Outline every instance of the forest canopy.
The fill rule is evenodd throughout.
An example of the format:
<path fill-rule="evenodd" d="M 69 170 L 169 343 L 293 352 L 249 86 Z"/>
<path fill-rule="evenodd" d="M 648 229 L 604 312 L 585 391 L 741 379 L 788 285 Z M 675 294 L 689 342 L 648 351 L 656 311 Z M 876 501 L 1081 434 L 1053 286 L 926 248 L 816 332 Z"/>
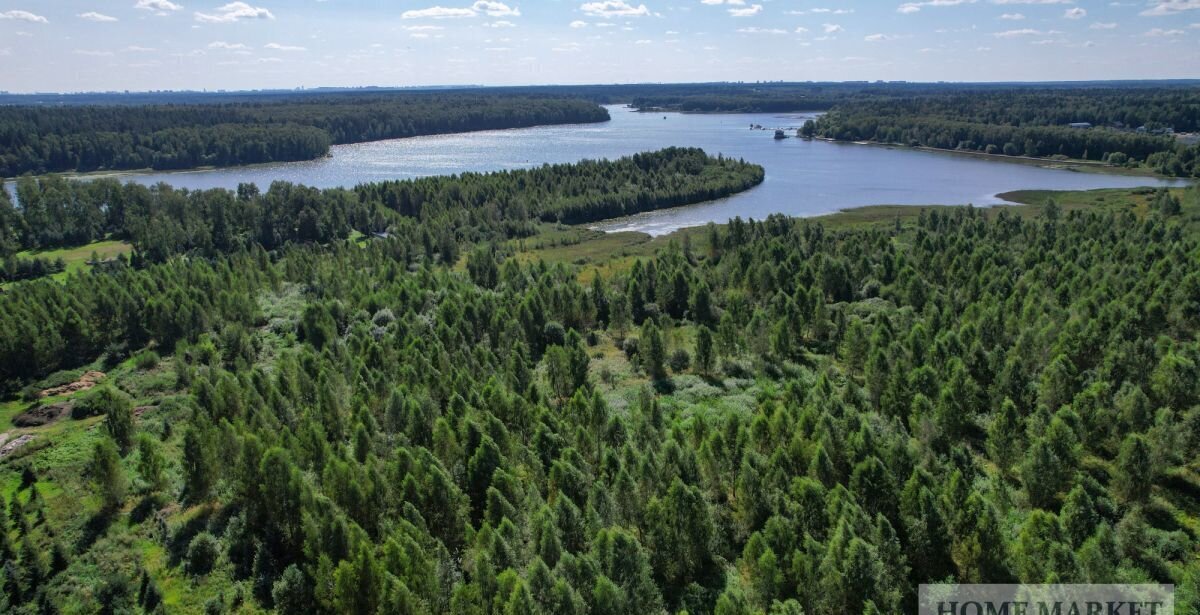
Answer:
<path fill-rule="evenodd" d="M 457 263 L 465 247 L 534 235 L 541 221 L 586 222 L 715 199 L 751 188 L 763 180 L 763 167 L 736 160 L 709 156 L 699 149 L 670 148 L 607 161 L 592 161 L 486 174 L 468 174 L 362 185 L 353 190 L 313 188 L 276 181 L 264 193 L 248 183 L 233 191 L 219 189 L 199 191 L 178 190 L 164 184 L 149 188 L 133 183 L 122 185 L 113 180 L 81 181 L 52 177 L 19 179 L 20 208 L 15 208 L 0 196 L 0 246 L 10 250 L 52 247 L 69 240 L 72 245 L 104 237 L 123 239 L 133 244 L 132 266 L 109 275 L 83 276 L 65 287 L 57 283 L 31 284 L 0 295 L 0 389 L 16 390 L 28 379 L 87 362 L 113 344 L 173 343 L 184 331 L 175 324 L 154 333 L 144 328 L 152 312 L 171 320 L 196 317 L 216 295 L 201 292 L 203 282 L 179 279 L 183 293 L 160 312 L 156 308 L 167 295 L 160 283 L 150 283 L 141 267 L 183 254 L 211 258 L 232 253 L 276 250 L 294 244 L 327 244 L 357 234 L 391 238 L 391 259 L 407 263 L 426 262 Z M 77 317 L 91 323 L 103 322 L 100 326 L 81 327 Z"/>
<path fill-rule="evenodd" d="M 1200 187 L 1071 193 L 1023 207 L 941 207 L 814 219 L 733 220 L 656 239 L 569 226 L 726 196 L 762 183 L 762 167 L 689 148 L 670 148 L 617 159 L 321 189 L 284 182 L 221 191 L 44 177 L 18 178 L 15 201 L 0 190 L 0 251 L 6 283 L 0 300 L 0 613 L 252 613 L 519 615 L 831 615 L 911 612 L 921 583 L 1171 583 L 1179 614 L 1200 611 Z M 939 138 L 951 129 L 999 140 L 1025 130 L 1039 157 L 1049 142 L 1063 152 L 1092 133 L 1156 146 L 1161 138 L 1119 128 L 1067 129 L 1035 93 L 994 105 L 969 92 L 866 85 L 838 90 L 851 98 L 809 129 L 847 131 L 836 138 Z M 1176 113 L 1186 123 L 1187 95 L 1148 90 L 1092 108 L 1096 124 L 1145 120 L 1136 113 Z M 29 254 L 100 240 L 129 242 L 130 256 L 46 279 L 65 265 Z M 912 91 L 913 100 L 868 113 L 887 92 Z M 1185 153 L 1146 150 L 1145 165 Z M 660 95 L 694 95 L 687 87 L 661 86 Z M 749 84 L 717 93 L 754 96 Z M 1048 96 L 1087 95 L 1049 87 Z"/>
<path fill-rule="evenodd" d="M 1199 245 L 1177 218 L 1197 211 L 1189 193 L 1184 211 L 1044 213 L 1036 218 L 966 208 L 926 212 L 908 226 L 842 230 L 780 216 L 711 228 L 583 282 L 579 267 L 520 259 L 514 243 L 467 244 L 466 265 L 409 250 L 410 236 L 368 242 L 290 243 L 269 251 L 256 242 L 234 251 L 71 277 L 67 284 L 24 283 L 0 299 L 12 325 L 31 339 L 63 339 L 59 356 L 104 356 L 112 381 L 83 394 L 75 437 L 0 464 L 9 485 L 0 542 L 6 580 L 0 604 L 15 612 L 165 610 L 187 603 L 218 613 L 248 605 L 284 613 L 812 613 L 826 615 L 905 612 L 921 582 L 1174 582 L 1181 609 L 1197 604 L 1196 465 L 1200 441 L 1200 274 L 1193 265 Z M 29 328 L 35 309 L 54 310 L 52 332 Z"/>

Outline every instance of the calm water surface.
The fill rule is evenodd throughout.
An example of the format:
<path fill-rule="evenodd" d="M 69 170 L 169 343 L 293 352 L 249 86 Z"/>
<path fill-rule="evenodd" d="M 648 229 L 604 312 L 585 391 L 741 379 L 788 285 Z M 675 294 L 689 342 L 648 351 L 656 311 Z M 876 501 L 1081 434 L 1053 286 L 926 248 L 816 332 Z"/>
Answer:
<path fill-rule="evenodd" d="M 366 182 L 445 174 L 527 168 L 545 163 L 573 162 L 586 158 L 611 158 L 669 146 L 697 146 L 710 153 L 742 158 L 765 166 L 766 180 L 760 187 L 720 201 L 618 219 L 596 225 L 605 230 L 637 230 L 657 235 L 713 221 L 721 223 L 735 216 L 761 219 L 772 213 L 809 217 L 850 207 L 877 204 L 921 205 L 936 204 L 1001 205 L 995 194 L 1017 189 L 1086 189 L 1178 184 L 1167 180 L 1074 172 L 937 153 L 796 139 L 774 141 L 772 131 L 750 130 L 751 123 L 768 128 L 796 128 L 813 115 L 745 114 L 708 115 L 642 114 L 612 105 L 612 121 L 602 124 L 546 127 L 411 138 L 333 147 L 331 157 L 313 161 L 191 172 L 124 174 L 123 179 L 152 185 L 160 181 L 187 188 L 235 188 L 239 182 L 254 182 L 264 189 L 275 179 L 322 187 L 349 187 Z"/>

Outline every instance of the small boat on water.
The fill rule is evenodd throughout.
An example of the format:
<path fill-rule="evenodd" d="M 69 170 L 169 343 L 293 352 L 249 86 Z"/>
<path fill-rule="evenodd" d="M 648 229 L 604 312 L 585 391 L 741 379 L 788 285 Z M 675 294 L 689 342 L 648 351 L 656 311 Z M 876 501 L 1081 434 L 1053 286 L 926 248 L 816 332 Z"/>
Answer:
<path fill-rule="evenodd" d="M 774 139 L 777 140 L 782 140 L 787 138 L 787 136 L 783 130 L 775 130 Z"/>

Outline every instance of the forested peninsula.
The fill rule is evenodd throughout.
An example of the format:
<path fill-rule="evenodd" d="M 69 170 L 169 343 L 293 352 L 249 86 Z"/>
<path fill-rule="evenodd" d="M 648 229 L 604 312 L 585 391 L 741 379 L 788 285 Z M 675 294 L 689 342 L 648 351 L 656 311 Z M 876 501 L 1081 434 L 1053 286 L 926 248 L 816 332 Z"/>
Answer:
<path fill-rule="evenodd" d="M 416 136 L 556 124 L 600 122 L 608 120 L 608 111 L 592 103 L 577 99 L 484 93 L 389 92 L 364 94 L 339 93 L 229 101 L 220 98 L 203 102 L 139 105 L 107 104 L 57 104 L 0 106 L 0 176 L 62 172 L 146 169 L 168 170 L 306 160 L 326 155 L 331 145 Z"/>

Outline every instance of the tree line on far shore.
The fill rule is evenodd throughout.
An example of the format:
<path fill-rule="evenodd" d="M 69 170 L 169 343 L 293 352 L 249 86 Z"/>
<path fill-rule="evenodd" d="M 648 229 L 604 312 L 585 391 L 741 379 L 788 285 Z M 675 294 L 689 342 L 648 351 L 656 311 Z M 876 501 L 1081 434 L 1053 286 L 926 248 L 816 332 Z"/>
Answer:
<path fill-rule="evenodd" d="M 328 153 L 331 145 L 416 136 L 556 124 L 607 121 L 607 110 L 580 99 L 480 93 L 409 94 L 396 92 L 368 96 L 333 94 L 296 98 L 204 103 L 137 105 L 30 105 L 0 106 L 0 176 L 106 170 L 154 169 L 169 170 L 315 159 Z"/>

